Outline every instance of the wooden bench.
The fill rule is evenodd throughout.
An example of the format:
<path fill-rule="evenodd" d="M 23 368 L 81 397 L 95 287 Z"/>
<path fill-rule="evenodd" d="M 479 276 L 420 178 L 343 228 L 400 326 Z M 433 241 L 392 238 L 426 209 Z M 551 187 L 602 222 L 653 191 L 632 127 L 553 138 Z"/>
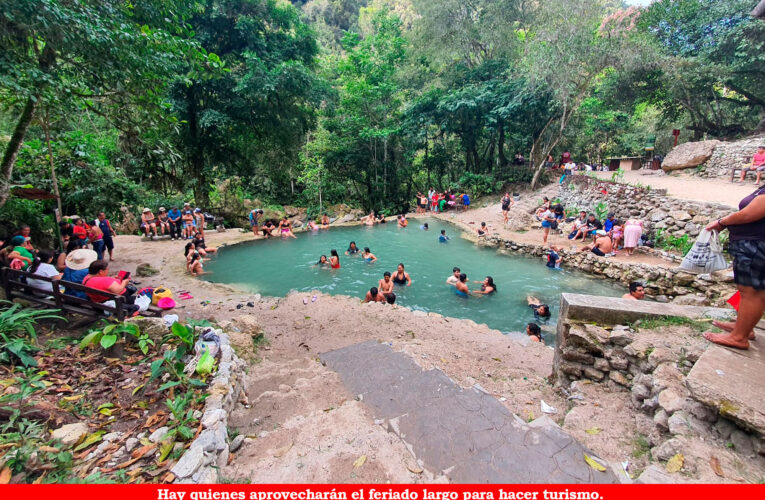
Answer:
<path fill-rule="evenodd" d="M 18 298 L 43 307 L 59 309 L 64 312 L 85 316 L 90 322 L 105 318 L 108 314 L 120 321 L 124 320 L 127 316 L 125 297 L 79 284 L 59 279 L 54 279 L 36 275 L 23 271 L 4 267 L 0 272 L 1 281 L 8 301 Z M 115 305 L 113 306 L 95 302 L 88 299 L 66 294 L 61 289 L 62 285 L 67 289 L 109 297 L 106 301 L 113 300 Z M 28 278 L 51 283 L 53 290 L 44 290 L 34 287 L 27 282 Z M 155 306 L 150 306 L 148 310 L 140 313 L 145 316 L 160 316 L 163 311 Z"/>
<path fill-rule="evenodd" d="M 742 157 L 742 164 L 739 166 L 735 166 L 731 168 L 730 182 L 734 182 L 736 178 L 736 174 L 741 172 L 742 168 L 750 168 L 752 161 L 752 155 L 747 155 L 749 156 Z M 753 173 L 756 177 L 756 171 L 750 171 L 746 174 Z"/>

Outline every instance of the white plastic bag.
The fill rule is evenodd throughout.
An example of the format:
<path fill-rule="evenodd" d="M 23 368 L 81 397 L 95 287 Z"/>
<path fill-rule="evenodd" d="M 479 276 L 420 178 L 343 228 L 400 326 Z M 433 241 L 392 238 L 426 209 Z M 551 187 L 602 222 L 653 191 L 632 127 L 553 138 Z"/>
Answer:
<path fill-rule="evenodd" d="M 691 250 L 686 254 L 680 266 L 683 270 L 695 273 L 711 273 L 715 271 L 726 269 L 729 266 L 722 252 L 717 232 L 704 229 L 699 235 Z"/>
<path fill-rule="evenodd" d="M 140 312 L 143 312 L 147 310 L 151 304 L 151 299 L 147 296 L 149 295 L 141 295 L 135 298 L 134 304 L 138 306 Z"/>

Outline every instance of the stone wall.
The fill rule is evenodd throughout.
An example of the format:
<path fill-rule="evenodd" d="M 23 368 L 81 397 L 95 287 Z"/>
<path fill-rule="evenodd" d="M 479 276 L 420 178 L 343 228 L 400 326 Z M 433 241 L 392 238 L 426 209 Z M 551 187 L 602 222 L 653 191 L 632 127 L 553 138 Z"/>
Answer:
<path fill-rule="evenodd" d="M 583 175 L 567 176 L 560 188 L 559 197 L 563 205 L 568 209 L 586 210 L 591 213 L 599 202 L 606 202 L 608 212 L 614 212 L 617 219 L 624 220 L 631 218 L 643 220 L 645 231 L 651 236 L 656 229 L 662 229 L 675 236 L 687 235 L 694 239 L 709 221 L 725 216 L 734 211 L 734 207 L 720 204 L 697 202 L 673 198 L 666 195 L 666 190 L 658 190 L 601 180 Z"/>
<path fill-rule="evenodd" d="M 759 145 L 765 144 L 765 135 L 762 135 L 738 141 L 728 142 L 722 142 L 716 146 L 710 158 L 699 169 L 698 175 L 702 177 L 730 179 L 731 168 L 735 167 L 739 167 L 750 162 L 753 154 L 756 152 Z"/>
<path fill-rule="evenodd" d="M 229 443 L 228 430 L 228 417 L 238 400 L 243 387 L 245 375 L 245 363 L 237 357 L 230 343 L 228 335 L 222 330 L 215 329 L 221 341 L 220 355 L 216 374 L 208 386 L 203 415 L 200 420 L 203 430 L 197 437 L 172 469 L 176 477 L 175 483 L 218 483 L 218 470 L 227 464 L 230 454 L 243 442 L 243 436 L 239 436 Z"/>
<path fill-rule="evenodd" d="M 664 335 L 661 331 L 642 331 L 631 326 L 649 317 L 683 317 L 693 319 L 727 316 L 733 310 L 696 307 L 684 307 L 671 304 L 647 304 L 619 299 L 572 294 L 562 294 L 559 314 L 553 376 L 556 384 L 572 399 L 577 399 L 579 380 L 587 380 L 607 386 L 609 391 L 629 391 L 633 407 L 647 415 L 663 438 L 652 444 L 653 459 L 666 460 L 678 453 L 679 436 L 693 435 L 714 437 L 733 444 L 736 450 L 748 454 L 755 452 L 765 455 L 765 442 L 761 435 L 740 429 L 730 420 L 721 417 L 716 408 L 704 404 L 693 397 L 687 386 L 686 376 L 705 351 L 707 343 L 699 334 L 681 339 Z"/>
<path fill-rule="evenodd" d="M 632 281 L 642 281 L 645 285 L 647 294 L 660 302 L 667 302 L 672 299 L 681 300 L 688 304 L 715 304 L 722 305 L 735 291 L 731 274 L 726 272 L 718 272 L 711 274 L 695 275 L 682 271 L 678 268 L 662 268 L 645 264 L 629 262 L 618 262 L 608 258 L 596 256 L 590 252 L 581 252 L 564 249 L 559 253 L 564 258 L 563 267 L 582 270 L 593 275 L 618 281 L 626 286 Z M 494 247 L 504 252 L 517 253 L 542 259 L 548 250 L 540 245 L 521 243 L 502 238 L 497 235 L 492 235 L 478 244 Z"/>

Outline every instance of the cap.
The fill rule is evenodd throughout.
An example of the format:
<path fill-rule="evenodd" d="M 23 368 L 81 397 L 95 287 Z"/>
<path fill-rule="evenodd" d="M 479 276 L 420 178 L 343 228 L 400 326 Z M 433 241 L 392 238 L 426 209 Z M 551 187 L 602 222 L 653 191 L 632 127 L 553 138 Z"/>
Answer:
<path fill-rule="evenodd" d="M 612 212 L 607 214 L 607 218 L 611 218 L 615 217 L 615 214 Z"/>
<path fill-rule="evenodd" d="M 22 245 L 25 241 L 25 237 L 21 235 L 18 235 L 13 237 L 10 241 L 11 245 L 18 246 L 18 245 Z"/>
<path fill-rule="evenodd" d="M 201 212 L 201 209 L 199 208 L 195 208 L 194 211 L 196 213 Z"/>
<path fill-rule="evenodd" d="M 162 212 L 166 211 L 165 207 L 159 207 L 159 209 L 157 209 L 161 212 Z"/>

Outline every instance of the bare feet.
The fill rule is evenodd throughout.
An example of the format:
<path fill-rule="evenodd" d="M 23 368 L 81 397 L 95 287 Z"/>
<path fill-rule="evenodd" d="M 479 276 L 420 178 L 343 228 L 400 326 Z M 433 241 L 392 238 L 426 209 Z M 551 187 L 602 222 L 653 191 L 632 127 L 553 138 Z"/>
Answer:
<path fill-rule="evenodd" d="M 735 326 L 735 322 L 724 322 L 716 320 L 712 321 L 712 323 L 715 326 L 723 330 L 728 332 L 732 332 Z M 749 340 L 755 340 L 755 334 L 753 330 L 749 335 Z"/>
<path fill-rule="evenodd" d="M 733 338 L 732 335 L 726 334 L 718 334 L 707 332 L 702 335 L 711 342 L 721 345 L 740 349 L 745 350 L 749 348 L 749 344 L 748 340 L 739 341 Z"/>

